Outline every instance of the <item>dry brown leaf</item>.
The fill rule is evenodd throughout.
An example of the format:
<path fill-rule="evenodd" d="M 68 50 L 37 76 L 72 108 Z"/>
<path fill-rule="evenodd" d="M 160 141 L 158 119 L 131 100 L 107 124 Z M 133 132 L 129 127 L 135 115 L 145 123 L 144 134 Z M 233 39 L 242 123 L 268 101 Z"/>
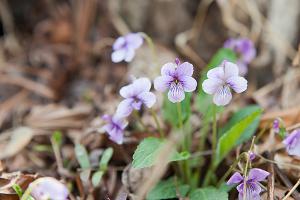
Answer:
<path fill-rule="evenodd" d="M 44 106 L 38 106 L 34 107 L 30 114 L 26 118 L 24 123 L 30 127 L 41 129 L 46 131 L 49 130 L 57 130 L 69 128 L 82 128 L 86 121 L 86 119 L 91 112 L 91 106 L 86 104 L 82 104 L 74 106 L 74 108 L 67 108 L 67 107 L 55 104 L 51 104 Z"/>
<path fill-rule="evenodd" d="M 12 134 L 10 140 L 7 145 L 5 145 L 4 149 L 0 156 L 0 159 L 4 159 L 13 156 L 19 152 L 29 144 L 34 135 L 34 130 L 28 127 L 19 127 L 15 129 L 10 133 Z"/>
<path fill-rule="evenodd" d="M 3 200 L 19 200 L 18 196 L 12 188 L 13 185 L 15 184 L 19 185 L 24 191 L 28 186 L 29 184 L 37 178 L 37 175 L 31 175 L 23 174 L 19 172 L 15 172 L 13 173 L 3 173 L 0 177 L 0 199 Z"/>

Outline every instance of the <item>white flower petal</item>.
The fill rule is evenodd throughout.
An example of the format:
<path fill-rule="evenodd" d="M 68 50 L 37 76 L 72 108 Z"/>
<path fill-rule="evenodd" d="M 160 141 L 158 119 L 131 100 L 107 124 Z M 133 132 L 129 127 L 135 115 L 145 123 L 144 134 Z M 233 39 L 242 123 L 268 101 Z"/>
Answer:
<path fill-rule="evenodd" d="M 111 58 L 114 63 L 116 63 L 120 62 L 125 59 L 126 55 L 126 50 L 124 49 L 120 49 L 115 51 L 111 54 Z"/>
<path fill-rule="evenodd" d="M 168 99 L 173 103 L 175 103 L 183 101 L 185 97 L 185 95 L 183 87 L 181 84 L 178 84 L 172 83 L 170 89 L 168 93 Z"/>
<path fill-rule="evenodd" d="M 222 81 L 219 79 L 206 79 L 202 84 L 202 88 L 205 93 L 210 94 L 215 94 L 217 92 L 218 88 L 219 88 L 223 85 L 223 81 Z"/>
<path fill-rule="evenodd" d="M 176 70 L 177 65 L 174 63 L 169 62 L 169 63 L 164 64 L 161 69 L 161 75 L 173 76 Z"/>

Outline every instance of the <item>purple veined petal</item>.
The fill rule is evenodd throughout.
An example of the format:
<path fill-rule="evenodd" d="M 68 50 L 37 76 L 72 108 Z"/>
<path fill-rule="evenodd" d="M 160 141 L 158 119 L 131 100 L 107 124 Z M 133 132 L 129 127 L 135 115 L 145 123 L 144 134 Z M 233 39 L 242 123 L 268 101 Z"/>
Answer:
<path fill-rule="evenodd" d="M 121 144 L 123 143 L 124 133 L 119 129 L 118 129 L 115 127 L 109 134 L 109 139 L 117 143 L 117 144 Z"/>
<path fill-rule="evenodd" d="M 125 129 L 128 124 L 128 122 L 124 119 L 125 118 L 118 115 L 114 115 L 112 118 L 112 122 L 120 128 L 123 129 Z"/>
<path fill-rule="evenodd" d="M 140 110 L 142 106 L 142 101 L 138 100 L 134 100 L 131 104 L 131 107 L 135 110 Z"/>
<path fill-rule="evenodd" d="M 125 59 L 127 51 L 126 53 L 126 49 L 120 49 L 115 51 L 111 54 L 111 58 L 114 63 L 116 63 L 120 62 Z"/>
<path fill-rule="evenodd" d="M 248 180 L 255 181 L 259 182 L 265 180 L 270 173 L 264 170 L 257 168 L 254 168 L 250 169 L 248 177 Z"/>
<path fill-rule="evenodd" d="M 185 92 L 194 92 L 192 91 L 196 90 L 197 84 L 197 82 L 193 77 L 189 76 L 181 76 L 179 82 L 180 80 L 180 82 L 182 85 Z"/>
<path fill-rule="evenodd" d="M 116 115 L 120 116 L 121 117 L 126 117 L 130 115 L 132 113 L 133 109 L 132 104 L 134 100 L 130 98 L 128 99 L 124 99 L 123 102 L 122 100 L 118 106 L 116 113 Z"/>
<path fill-rule="evenodd" d="M 228 185 L 237 184 L 243 181 L 243 178 L 241 174 L 237 172 L 235 172 L 227 182 L 226 184 Z"/>
<path fill-rule="evenodd" d="M 133 59 L 135 55 L 135 50 L 132 48 L 127 48 L 126 53 L 124 60 L 126 62 L 131 62 Z"/>
<path fill-rule="evenodd" d="M 239 75 L 241 76 L 245 76 L 248 72 L 248 65 L 240 60 L 238 60 L 237 63 L 239 70 Z"/>
<path fill-rule="evenodd" d="M 298 140 L 300 137 L 300 129 L 297 129 L 293 131 L 292 130 L 291 134 L 288 135 L 283 141 L 284 144 L 286 145 L 290 145 L 292 144 L 294 140 Z"/>
<path fill-rule="evenodd" d="M 193 74 L 193 66 L 192 64 L 188 62 L 183 62 L 185 63 L 180 64 L 177 68 L 176 70 L 177 74 L 179 77 L 182 76 L 192 76 Z"/>
<path fill-rule="evenodd" d="M 300 130 L 298 129 L 296 130 L 295 130 L 283 140 L 283 142 L 285 145 L 287 151 L 289 155 L 299 156 L 300 158 Z"/>
<path fill-rule="evenodd" d="M 124 37 L 126 37 L 126 39 L 128 46 L 134 49 L 136 49 L 140 47 L 143 43 L 143 37 L 138 33 L 130 33 Z"/>
<path fill-rule="evenodd" d="M 235 92 L 239 93 L 244 92 L 247 88 L 247 80 L 245 78 L 238 76 L 233 76 L 229 78 L 226 81 L 226 82 Z"/>
<path fill-rule="evenodd" d="M 250 193 L 250 191 L 246 191 L 249 192 L 245 194 L 247 194 L 245 200 L 257 200 L 261 200 L 260 195 L 256 193 Z M 244 200 L 243 198 L 243 194 L 241 193 L 239 193 L 238 199 L 240 200 Z"/>
<path fill-rule="evenodd" d="M 119 50 L 119 49 L 123 48 L 126 43 L 125 37 L 120 37 L 118 38 L 117 38 L 113 45 L 113 50 Z"/>
<path fill-rule="evenodd" d="M 224 82 L 219 79 L 207 79 L 203 81 L 202 86 L 203 91 L 208 94 L 212 94 L 211 95 L 216 93 L 219 88 L 222 87 L 223 83 Z"/>
<path fill-rule="evenodd" d="M 170 76 L 174 76 L 176 69 L 177 65 L 174 63 L 169 62 L 169 63 L 164 64 L 161 69 L 161 75 Z"/>
<path fill-rule="evenodd" d="M 223 67 L 216 67 L 211 69 L 210 69 L 207 74 L 208 79 L 217 79 L 221 81 L 224 80 L 224 71 Z"/>
<path fill-rule="evenodd" d="M 174 79 L 173 77 L 166 75 L 161 76 L 157 77 L 154 81 L 154 86 L 155 90 L 162 92 L 165 92 L 168 88 L 169 90 L 170 85 Z"/>
<path fill-rule="evenodd" d="M 151 92 L 144 92 L 140 94 L 139 93 L 138 98 L 149 108 L 150 108 L 155 104 L 156 100 L 156 96 Z"/>
<path fill-rule="evenodd" d="M 224 72 L 224 79 L 228 79 L 228 78 L 237 76 L 239 75 L 239 71 L 238 66 L 234 63 L 224 60 L 222 64 Z"/>
<path fill-rule="evenodd" d="M 213 102 L 218 106 L 222 106 L 226 105 L 231 101 L 232 97 L 232 95 L 229 87 L 227 86 L 223 86 L 219 87 L 217 91 L 214 95 L 213 98 Z"/>
<path fill-rule="evenodd" d="M 173 82 L 174 83 L 171 83 L 170 89 L 168 93 L 168 99 L 173 103 L 175 103 L 183 101 L 185 97 L 185 95 L 183 87 L 180 83 L 177 84 Z"/>

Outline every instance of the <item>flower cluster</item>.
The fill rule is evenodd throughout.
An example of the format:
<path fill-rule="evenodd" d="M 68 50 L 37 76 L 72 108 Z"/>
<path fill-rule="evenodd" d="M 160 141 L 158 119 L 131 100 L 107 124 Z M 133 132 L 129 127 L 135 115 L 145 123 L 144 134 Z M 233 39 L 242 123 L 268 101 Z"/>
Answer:
<path fill-rule="evenodd" d="M 116 63 L 120 62 L 124 60 L 126 62 L 131 62 L 135 55 L 135 50 L 139 48 L 143 43 L 143 37 L 138 33 L 130 33 L 126 35 L 118 38 L 114 43 L 113 46 L 113 52 L 111 56 L 112 61 Z"/>
<path fill-rule="evenodd" d="M 248 70 L 248 66 L 251 61 L 255 58 L 256 54 L 256 50 L 252 41 L 246 38 L 239 38 L 235 39 L 231 38 L 226 41 L 225 40 L 224 47 L 227 48 L 231 49 L 234 51 L 238 54 L 238 57 L 237 64 L 239 68 L 239 72 L 241 76 L 243 76 L 247 74 Z"/>
<path fill-rule="evenodd" d="M 31 191 L 31 196 L 35 198 L 37 200 L 50 200 L 48 199 L 55 200 L 67 200 L 68 198 L 69 192 L 66 186 L 57 180 L 51 177 L 44 177 L 36 180 L 29 185 L 29 187 Z"/>
<path fill-rule="evenodd" d="M 264 181 L 269 174 L 269 172 L 263 170 L 258 168 L 254 168 L 249 171 L 249 174 L 245 177 L 243 177 L 240 173 L 236 172 L 230 178 L 227 183 L 229 185 L 238 184 L 237 189 L 239 193 L 239 200 L 244 200 L 242 199 L 251 200 L 260 200 L 260 194 L 262 190 L 262 189 L 259 184 L 259 182 Z M 245 187 L 245 192 L 244 189 L 244 184 L 246 184 Z"/>
<path fill-rule="evenodd" d="M 207 93 L 213 95 L 213 101 L 216 105 L 221 106 L 226 105 L 230 102 L 232 98 L 231 90 L 232 88 L 235 92 L 240 93 L 244 92 L 247 88 L 247 80 L 239 75 L 239 70 L 237 65 L 231 62 L 224 60 L 219 67 L 216 67 L 208 71 L 207 75 L 208 79 L 205 80 L 202 85 L 203 90 Z"/>

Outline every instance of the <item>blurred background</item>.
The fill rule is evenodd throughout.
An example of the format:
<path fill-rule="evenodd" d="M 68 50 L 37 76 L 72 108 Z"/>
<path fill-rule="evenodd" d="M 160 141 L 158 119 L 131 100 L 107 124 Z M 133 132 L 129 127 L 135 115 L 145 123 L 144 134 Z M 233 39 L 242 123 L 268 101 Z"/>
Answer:
<path fill-rule="evenodd" d="M 181 0 L 22 0 L 0 0 L 0 139 L 1 159 L 6 159 L 5 163 L 0 161 L 0 171 L 26 171 L 54 175 L 53 166 L 48 166 L 53 157 L 42 157 L 31 152 L 36 145 L 45 142 L 44 136 L 61 129 L 68 137 L 68 141 L 80 141 L 91 149 L 106 144 L 102 136 L 90 134 L 100 124 L 98 116 L 104 112 L 112 113 L 119 101 L 118 89 L 130 80 L 130 75 L 154 77 L 160 71 L 160 66 L 155 66 L 151 56 L 151 51 L 146 44 L 138 52 L 132 63 L 111 63 L 111 46 L 116 38 L 129 32 L 144 32 L 151 36 L 159 53 L 159 63 L 164 64 L 178 56 L 193 63 L 198 76 L 215 52 L 222 47 L 225 40 L 229 38 L 246 37 L 253 41 L 257 49 L 257 58 L 250 64 L 247 78 L 250 83 L 246 101 L 242 103 L 255 102 L 268 111 L 262 120 L 266 120 L 278 115 L 286 119 L 291 124 L 300 119 L 300 94 L 299 90 L 300 74 L 299 64 L 300 56 L 300 0 L 294 0 Z M 63 149 L 64 158 L 72 159 L 71 145 L 66 144 Z M 16 132 L 25 127 L 22 132 L 21 138 Z M 10 138 L 14 133 L 15 139 Z"/>

